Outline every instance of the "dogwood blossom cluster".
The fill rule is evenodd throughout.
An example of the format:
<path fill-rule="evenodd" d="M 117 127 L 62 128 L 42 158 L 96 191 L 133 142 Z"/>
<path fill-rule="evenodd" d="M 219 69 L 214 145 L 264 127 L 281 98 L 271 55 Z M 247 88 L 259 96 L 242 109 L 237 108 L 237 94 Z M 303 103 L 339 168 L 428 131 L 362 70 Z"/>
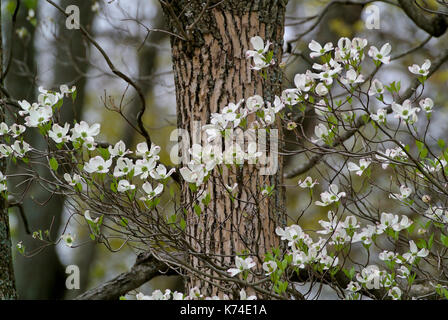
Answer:
<path fill-rule="evenodd" d="M 230 300 L 229 296 L 225 294 L 221 296 L 217 296 L 207 297 L 200 293 L 200 289 L 198 287 L 194 287 L 190 290 L 188 296 L 180 292 L 174 291 L 173 293 L 170 289 L 166 289 L 164 293 L 160 290 L 154 290 L 151 295 L 146 295 L 140 292 L 136 294 L 136 300 Z M 245 289 L 241 289 L 239 295 L 239 300 L 257 300 L 256 296 L 252 295 L 253 296 L 248 296 Z"/>
<path fill-rule="evenodd" d="M 210 122 L 202 127 L 207 137 L 207 144 L 203 145 L 195 144 L 188 150 L 192 160 L 179 170 L 184 180 L 198 187 L 202 185 L 214 168 L 223 164 L 242 164 L 246 161 L 250 164 L 256 164 L 263 153 L 259 149 L 259 145 L 255 141 L 250 141 L 246 147 L 234 142 L 229 145 L 226 143 L 223 151 L 221 140 L 229 137 L 232 133 L 234 129 L 248 130 L 253 135 L 255 135 L 255 130 L 267 128 L 275 123 L 276 115 L 284 109 L 285 105 L 281 98 L 276 95 L 273 102 L 267 101 L 257 94 L 246 99 L 241 100 L 236 103 L 230 103 L 226 106 L 218 113 L 211 113 Z M 247 51 L 247 57 L 254 58 L 254 61 L 259 61 L 265 58 L 261 55 L 266 53 L 269 47 L 269 42 L 264 46 L 263 40 L 259 37 L 254 37 L 250 40 L 256 51 Z M 248 119 L 253 117 L 253 121 Z M 258 66 L 253 68 L 257 70 Z"/>
<path fill-rule="evenodd" d="M 300 226 L 294 225 L 284 228 L 277 228 L 276 233 L 282 240 L 286 241 L 289 249 L 287 253 L 291 255 L 291 266 L 301 269 L 311 267 L 324 270 L 338 267 L 338 255 L 333 251 L 341 250 L 347 246 L 361 241 L 367 249 L 375 242 L 377 237 L 389 229 L 398 232 L 409 228 L 414 223 L 405 216 L 401 216 L 385 213 L 381 214 L 381 222 L 377 225 L 368 225 L 361 230 L 361 226 L 355 216 L 347 216 L 343 219 L 333 212 L 328 211 L 328 220 L 320 220 L 319 224 L 324 228 L 315 233 L 329 236 L 328 240 L 320 237 L 315 242 L 309 234 L 304 232 Z M 353 277 L 346 289 L 348 299 L 360 299 L 363 288 L 368 290 L 384 288 L 392 299 L 400 299 L 404 282 L 400 279 L 406 280 L 410 279 L 412 267 L 417 264 L 419 260 L 429 255 L 429 250 L 425 248 L 418 248 L 414 241 L 410 240 L 408 250 L 400 254 L 390 251 L 381 251 L 378 255 L 380 261 L 384 261 L 390 270 L 382 269 L 377 265 L 369 265 L 359 270 Z M 262 264 L 267 276 L 276 272 L 278 268 L 278 262 L 271 260 Z"/>
<path fill-rule="evenodd" d="M 85 121 L 72 124 L 67 123 L 61 124 L 57 122 L 59 110 L 62 106 L 64 97 L 71 95 L 74 100 L 76 93 L 76 87 L 69 88 L 65 85 L 61 85 L 59 91 L 46 90 L 40 86 L 37 102 L 19 101 L 20 110 L 18 122 L 23 120 L 23 124 L 15 123 L 9 126 L 5 123 L 0 123 L 0 134 L 7 144 L 0 144 L 0 158 L 10 158 L 14 161 L 20 158 L 26 165 L 30 157 L 37 156 L 41 157 L 44 151 L 31 147 L 24 139 L 23 134 L 29 129 L 38 130 L 48 141 L 50 152 L 46 157 L 49 169 L 53 171 L 60 185 L 77 193 L 87 191 L 86 187 L 91 186 L 95 179 L 108 179 L 112 181 L 109 188 L 118 195 L 122 194 L 131 201 L 140 200 L 144 205 L 149 206 L 161 195 L 168 178 L 175 172 L 174 168 L 169 169 L 159 162 L 160 147 L 154 144 L 150 146 L 145 142 L 137 143 L 136 150 L 130 151 L 122 140 L 107 147 L 99 146 L 97 139 L 100 134 L 100 124 L 90 124 Z M 62 172 L 59 161 L 62 161 L 62 152 L 70 151 L 72 159 L 79 164 L 73 166 L 74 172 Z M 0 172 L 0 192 L 7 192 L 7 175 Z M 75 239 L 75 235 L 65 234 L 61 238 L 67 246 L 73 246 Z M 97 226 L 100 221 L 99 217 L 92 219 L 90 213 L 84 216 L 91 226 Z"/>

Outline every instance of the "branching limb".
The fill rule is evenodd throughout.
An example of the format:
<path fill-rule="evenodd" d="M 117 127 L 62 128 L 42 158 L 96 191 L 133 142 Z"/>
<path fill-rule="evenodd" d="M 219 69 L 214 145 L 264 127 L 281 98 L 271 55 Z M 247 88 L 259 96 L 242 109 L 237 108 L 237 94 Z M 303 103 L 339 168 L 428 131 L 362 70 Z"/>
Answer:
<path fill-rule="evenodd" d="M 148 253 L 143 253 L 138 256 L 134 265 L 130 271 L 121 274 L 115 278 L 107 282 L 76 297 L 76 300 L 115 300 L 130 291 L 139 287 L 153 278 L 159 275 L 165 274 L 170 269 L 165 263 L 156 259 L 151 253 L 147 252 Z"/>
<path fill-rule="evenodd" d="M 402 9 L 406 14 L 417 26 L 431 35 L 435 37 L 439 37 L 443 35 L 446 31 L 448 27 L 448 23 L 446 18 L 441 14 L 436 14 L 430 17 L 422 10 L 415 0 L 398 0 L 399 3 Z"/>

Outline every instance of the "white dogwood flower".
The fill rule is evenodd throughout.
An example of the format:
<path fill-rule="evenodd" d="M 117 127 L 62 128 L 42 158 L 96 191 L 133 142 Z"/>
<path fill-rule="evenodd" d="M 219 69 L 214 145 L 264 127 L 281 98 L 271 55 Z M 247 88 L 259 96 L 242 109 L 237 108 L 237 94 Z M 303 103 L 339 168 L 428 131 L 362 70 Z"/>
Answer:
<path fill-rule="evenodd" d="M 414 263 L 415 259 L 421 257 L 423 258 L 429 255 L 429 250 L 425 248 L 418 250 L 417 246 L 413 240 L 411 240 L 409 241 L 410 247 L 410 251 L 403 254 L 403 257 L 406 261 L 407 262 L 411 264 Z"/>
<path fill-rule="evenodd" d="M 156 162 L 154 158 L 144 158 L 142 159 L 138 159 L 135 164 L 134 168 L 134 172 L 135 176 L 138 176 L 143 180 L 147 179 L 150 173 L 156 166 Z"/>
<path fill-rule="evenodd" d="M 60 85 L 60 93 L 63 95 L 68 95 L 74 93 L 76 91 L 76 87 L 75 86 L 71 86 L 73 87 L 69 89 L 69 87 L 67 85 L 63 84 L 64 85 Z"/>
<path fill-rule="evenodd" d="M 46 107 L 41 107 L 34 109 L 30 109 L 29 114 L 25 119 L 25 125 L 29 127 L 37 127 L 46 123 L 50 120 L 53 114 L 53 112 L 51 106 L 44 106 Z"/>
<path fill-rule="evenodd" d="M 398 200 L 402 200 L 401 201 L 409 197 L 412 192 L 412 190 L 404 185 L 400 186 L 400 194 L 396 193 L 392 194 L 389 195 L 390 198 Z"/>
<path fill-rule="evenodd" d="M 236 268 L 230 268 L 226 271 L 230 274 L 231 278 L 240 273 L 250 269 L 257 265 L 256 264 L 251 257 L 249 257 L 244 259 L 240 257 L 236 256 L 235 258 L 235 262 Z"/>
<path fill-rule="evenodd" d="M 329 130 L 328 129 L 324 124 L 320 123 L 316 126 L 315 127 L 315 134 L 317 137 L 317 139 L 312 139 L 312 142 L 315 143 L 322 141 L 326 138 L 327 138 L 329 134 Z"/>
<path fill-rule="evenodd" d="M 427 98 L 420 100 L 419 104 L 422 109 L 427 113 L 431 113 L 433 108 L 434 104 L 433 100 L 430 98 Z"/>
<path fill-rule="evenodd" d="M 0 144 L 0 158 L 3 158 L 11 156 L 13 153 L 13 149 L 9 146 L 4 144 Z"/>
<path fill-rule="evenodd" d="M 300 179 L 298 182 L 299 187 L 304 188 L 312 188 L 317 184 L 318 184 L 317 180 L 313 181 L 311 177 L 310 178 L 309 176 L 305 178 L 303 182 Z"/>
<path fill-rule="evenodd" d="M 384 87 L 382 83 L 377 79 L 374 79 L 371 84 L 371 87 L 369 88 L 368 95 L 371 96 L 379 94 L 383 94 L 384 92 Z"/>
<path fill-rule="evenodd" d="M 234 183 L 232 186 L 225 184 L 225 189 L 230 193 L 231 193 L 237 188 L 238 184 L 239 183 Z"/>
<path fill-rule="evenodd" d="M 127 158 L 122 157 L 117 159 L 117 162 L 113 173 L 114 177 L 121 177 L 126 175 L 129 174 L 134 167 L 134 164 L 132 160 L 128 158 Z"/>
<path fill-rule="evenodd" d="M 264 103 L 264 101 L 262 97 L 258 95 L 256 95 L 249 97 L 246 101 L 246 107 L 250 114 L 257 111 L 263 107 Z"/>
<path fill-rule="evenodd" d="M 392 110 L 393 110 L 395 114 L 395 118 L 400 118 L 406 121 L 410 119 L 415 114 L 420 111 L 420 108 L 414 107 L 413 109 L 411 101 L 407 98 L 401 105 L 394 102 L 392 102 Z"/>
<path fill-rule="evenodd" d="M 79 183 L 81 183 L 81 176 L 78 174 L 74 174 L 73 177 L 68 173 L 65 173 L 63 176 L 65 180 L 70 186 L 74 186 Z"/>
<path fill-rule="evenodd" d="M 79 138 L 85 140 L 89 138 L 92 138 L 96 136 L 100 133 L 100 124 L 96 123 L 91 126 L 86 122 L 84 121 L 79 122 L 81 123 L 76 123 L 72 129 L 71 128 L 72 135 L 72 139 L 73 141 Z"/>
<path fill-rule="evenodd" d="M 164 188 L 162 184 L 158 184 L 156 188 L 153 189 L 152 185 L 148 182 L 145 182 L 142 186 L 142 187 L 146 194 L 146 197 L 141 197 L 140 200 L 144 201 L 148 200 L 152 200 L 155 196 L 156 197 L 162 193 L 163 189 Z"/>
<path fill-rule="evenodd" d="M 391 46 L 388 42 L 382 46 L 380 50 L 378 50 L 375 46 L 371 46 L 368 52 L 368 55 L 375 61 L 379 61 L 383 63 L 384 64 L 388 64 L 390 61 L 390 57 L 389 55 L 391 51 Z"/>
<path fill-rule="evenodd" d="M 376 114 L 371 114 L 370 117 L 373 120 L 380 123 L 385 123 L 387 115 L 387 109 L 385 108 L 381 108 L 379 109 L 378 109 Z"/>
<path fill-rule="evenodd" d="M 401 278 L 406 279 L 409 277 L 410 273 L 410 271 L 408 267 L 404 266 L 399 266 L 401 267 L 397 269 L 397 277 Z"/>
<path fill-rule="evenodd" d="M 26 153 L 32 149 L 28 143 L 24 141 L 21 144 L 20 141 L 16 140 L 14 144 L 11 147 L 14 152 L 14 155 L 21 158 L 25 156 Z"/>
<path fill-rule="evenodd" d="M 10 129 L 9 129 L 7 124 L 3 122 L 1 122 L 0 125 L 0 136 L 1 136 L 5 135 L 9 133 Z"/>
<path fill-rule="evenodd" d="M 204 179 L 206 175 L 205 166 L 204 164 L 200 164 L 190 163 L 186 167 L 180 168 L 180 172 L 183 178 L 186 182 L 195 184 L 199 187 L 203 182 Z"/>
<path fill-rule="evenodd" d="M 124 192 L 128 191 L 133 190 L 135 189 L 135 185 L 131 184 L 129 181 L 124 179 L 125 180 L 120 180 L 117 187 L 117 191 L 120 192 Z"/>
<path fill-rule="evenodd" d="M 356 164 L 352 162 L 348 162 L 347 166 L 349 171 L 355 171 L 356 175 L 361 176 L 371 163 L 372 162 L 366 159 L 360 159 L 359 164 L 359 165 Z"/>
<path fill-rule="evenodd" d="M 128 154 L 132 153 L 132 151 L 126 149 L 126 146 L 124 142 L 120 140 L 113 146 L 109 146 L 108 149 L 109 152 L 112 157 L 122 157 Z"/>
<path fill-rule="evenodd" d="M 59 144 L 59 143 L 68 142 L 70 139 L 70 135 L 69 137 L 68 133 L 70 129 L 70 125 L 71 124 L 67 123 L 62 127 L 58 124 L 53 124 L 52 128 L 53 129 L 48 132 L 49 137 L 54 141 Z"/>
<path fill-rule="evenodd" d="M 271 261 L 264 262 L 262 267 L 264 268 L 262 269 L 266 271 L 265 275 L 267 276 L 271 274 L 276 271 L 277 267 L 277 263 L 275 261 L 269 260 Z"/>
<path fill-rule="evenodd" d="M 86 220 L 94 224 L 97 224 L 99 221 L 100 217 L 98 217 L 94 219 L 93 220 L 90 214 L 90 212 L 91 211 L 87 210 L 84 212 L 84 216 Z"/>
<path fill-rule="evenodd" d="M 335 202 L 339 202 L 340 198 L 347 196 L 345 192 L 339 192 L 339 188 L 336 184 L 332 184 L 329 186 L 329 190 L 324 192 L 320 194 L 321 198 L 322 201 L 316 201 L 315 204 L 319 206 L 327 206 Z"/>
<path fill-rule="evenodd" d="M 313 76 L 312 78 L 310 74 L 296 74 L 294 78 L 294 83 L 298 89 L 302 92 L 308 92 L 311 88 L 314 82 Z"/>
<path fill-rule="evenodd" d="M 0 172 L 0 192 L 6 191 L 7 189 L 7 180 L 5 176 L 4 176 L 2 172 Z"/>
<path fill-rule="evenodd" d="M 291 246 L 298 241 L 305 238 L 306 236 L 301 227 L 297 225 L 292 225 L 287 227 L 286 226 L 283 230 L 280 226 L 275 229 L 275 233 L 279 236 L 282 241 L 284 240 L 288 241 L 288 246 Z"/>
<path fill-rule="evenodd" d="M 254 65 L 250 69 L 256 70 L 260 70 L 264 68 L 269 67 L 270 65 L 275 63 L 272 58 L 271 61 L 267 61 L 265 55 L 268 51 L 271 44 L 268 40 L 265 45 L 263 40 L 260 36 L 256 36 L 251 38 L 250 42 L 254 50 L 250 50 L 246 51 L 246 58 L 253 58 Z"/>
<path fill-rule="evenodd" d="M 426 59 L 422 65 L 423 66 L 416 65 L 418 64 L 413 64 L 413 65 L 408 67 L 409 71 L 414 74 L 422 76 L 426 76 L 428 75 L 431 64 L 431 61 L 428 59 Z"/>
<path fill-rule="evenodd" d="M 240 300 L 255 300 L 258 298 L 254 295 L 250 296 L 247 296 L 246 291 L 243 289 L 241 289 L 240 294 Z"/>
<path fill-rule="evenodd" d="M 265 46 L 264 41 L 260 36 L 255 36 L 250 39 L 250 41 L 252 46 L 254 50 L 250 50 L 246 51 L 246 57 L 253 57 L 257 55 L 263 55 L 268 52 L 271 42 L 269 41 L 266 42 Z"/>
<path fill-rule="evenodd" d="M 377 231 L 376 227 L 371 225 L 367 225 L 366 227 L 362 228 L 361 232 L 353 234 L 352 242 L 355 243 L 360 241 L 365 245 L 369 245 L 373 242 L 372 238 L 375 234 L 376 236 Z"/>
<path fill-rule="evenodd" d="M 16 124 L 14 123 L 9 129 L 10 133 L 12 134 L 13 138 L 16 138 L 26 131 L 26 127 L 22 125 Z"/>
<path fill-rule="evenodd" d="M 315 90 L 316 94 L 320 96 L 324 96 L 328 94 L 328 89 L 323 83 L 319 83 L 315 88 Z"/>
<path fill-rule="evenodd" d="M 160 146 L 154 145 L 156 144 L 151 144 L 151 148 L 148 148 L 148 146 L 146 142 L 142 142 L 142 143 L 137 144 L 136 151 L 136 155 L 139 156 L 146 158 L 152 158 L 157 161 L 159 158 L 158 154 L 159 154 L 161 149 Z"/>
<path fill-rule="evenodd" d="M 264 154 L 260 151 L 257 151 L 257 143 L 253 142 L 251 142 L 250 144 L 249 142 L 247 153 L 245 154 L 245 158 L 248 162 L 250 164 L 255 164 L 258 162 L 258 158 Z"/>
<path fill-rule="evenodd" d="M 400 288 L 398 287 L 392 287 L 388 292 L 388 296 L 392 297 L 393 300 L 399 300 L 401 297 L 402 293 Z"/>
<path fill-rule="evenodd" d="M 70 233 L 68 233 L 61 236 L 61 237 L 64 242 L 68 247 L 72 247 L 75 239 L 75 236 Z"/>
<path fill-rule="evenodd" d="M 332 233 L 340 227 L 338 226 L 340 226 L 338 217 L 335 215 L 333 211 L 328 211 L 328 221 L 324 220 L 318 220 L 319 224 L 323 227 L 323 230 L 318 230 L 317 233 L 322 234 L 328 234 Z"/>
<path fill-rule="evenodd" d="M 358 83 L 362 83 L 366 80 L 364 80 L 364 76 L 361 74 L 359 74 L 352 68 L 346 72 L 346 74 L 345 78 L 343 77 L 340 79 L 343 84 L 348 85 L 348 84 L 352 85 Z"/>
<path fill-rule="evenodd" d="M 150 172 L 151 177 L 156 180 L 162 180 L 167 178 L 172 175 L 175 171 L 175 168 L 170 169 L 169 173 L 168 171 L 167 173 L 167 169 L 163 164 L 159 164 L 155 169 Z"/>
<path fill-rule="evenodd" d="M 312 40 L 309 44 L 308 46 L 311 51 L 310 56 L 312 58 L 318 57 L 324 55 L 325 53 L 330 51 L 333 50 L 333 44 L 330 42 L 326 43 L 323 47 L 319 43 L 314 40 Z"/>
<path fill-rule="evenodd" d="M 350 281 L 348 285 L 347 286 L 346 290 L 353 293 L 360 291 L 362 287 L 361 286 L 358 282 Z"/>
<path fill-rule="evenodd" d="M 337 63 L 335 60 L 331 59 L 329 63 L 321 64 L 314 63 L 312 67 L 314 69 L 321 71 L 320 73 L 311 73 L 311 74 L 314 78 L 319 80 L 325 82 L 325 84 L 330 85 L 334 82 L 333 81 L 334 76 L 342 71 L 342 67 L 341 64 Z"/>
<path fill-rule="evenodd" d="M 413 223 L 414 222 L 407 217 L 408 216 L 402 215 L 400 221 L 400 216 L 389 213 L 383 212 L 380 219 L 380 223 L 377 227 L 377 233 L 380 234 L 384 232 L 387 228 L 390 228 L 395 231 L 400 231 L 409 228 Z"/>
<path fill-rule="evenodd" d="M 356 280 L 361 283 L 366 285 L 367 289 L 374 289 L 376 284 L 379 284 L 381 277 L 381 272 L 378 267 L 377 265 L 370 265 L 365 268 L 362 269 L 361 272 L 356 275 Z"/>
<path fill-rule="evenodd" d="M 85 163 L 84 168 L 85 171 L 89 173 L 107 173 L 112 163 L 112 160 L 110 159 L 106 161 L 101 156 L 97 156 L 95 157 L 90 159 L 88 163 Z"/>

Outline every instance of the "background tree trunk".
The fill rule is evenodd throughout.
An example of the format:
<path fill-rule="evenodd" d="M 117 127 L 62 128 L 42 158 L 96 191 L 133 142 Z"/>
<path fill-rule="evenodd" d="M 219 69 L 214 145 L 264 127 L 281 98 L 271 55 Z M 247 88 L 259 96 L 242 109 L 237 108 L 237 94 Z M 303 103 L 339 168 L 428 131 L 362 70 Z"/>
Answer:
<path fill-rule="evenodd" d="M 84 104 L 86 79 L 85 75 L 89 65 L 86 57 L 88 45 L 77 30 L 68 30 L 65 25 L 65 17 L 58 17 L 57 21 L 58 35 L 54 42 L 55 55 L 54 60 L 53 83 L 50 87 L 58 89 L 61 84 L 75 85 L 77 89 L 77 98 L 74 104 L 65 106 L 61 109 L 61 121 L 71 123 L 75 120 L 80 121 Z M 31 257 L 24 257 L 17 254 L 14 261 L 17 280 L 17 286 L 18 294 L 21 299 L 63 299 L 66 292 L 65 281 L 66 277 L 65 269 L 58 256 L 55 246 L 47 246 L 44 250 Z M 7 87 L 12 96 L 19 100 L 36 101 L 36 93 L 37 51 L 35 45 L 35 29 L 26 19 L 28 9 L 23 2 L 17 17 L 17 28 L 26 27 L 29 33 L 29 39 L 25 42 L 15 39 L 12 44 L 14 60 L 6 81 Z M 37 184 L 33 184 L 24 200 L 23 206 L 31 231 L 45 230 L 52 226 L 51 233 L 52 240 L 57 237 L 62 221 L 62 215 L 64 208 L 64 198 L 59 196 L 53 196 L 43 207 L 36 202 L 45 202 L 51 195 Z M 91 9 L 91 3 L 86 1 L 75 1 L 63 0 L 60 5 L 64 8 L 71 4 L 79 5 L 81 24 L 90 30 L 94 15 Z M 43 244 L 33 238 L 27 234 L 20 218 L 17 239 L 24 242 L 27 251 L 35 250 Z M 36 131 L 28 129 L 26 133 L 27 141 L 35 147 L 44 149 L 46 143 Z M 86 264 L 80 263 L 81 279 L 87 279 L 88 275 Z M 49 173 L 45 171 L 40 174 L 44 176 Z M 86 283 L 82 280 L 83 290 Z M 37 19 L 41 18 L 37 11 Z M 18 37 L 13 30 L 13 36 Z M 12 181 L 17 185 L 17 180 Z"/>
<path fill-rule="evenodd" d="M 5 200 L 2 195 L 0 198 L 0 300 L 16 299 L 17 298 L 13 268 L 10 233 L 8 208 Z M 1 1 L 0 2 L 0 80 L 1 78 L 0 85 L 3 89 L 4 60 L 3 43 L 3 37 Z M 0 159 L 0 172 L 6 175 L 6 159 Z M 0 107 L 0 122 L 5 121 L 5 108 L 2 104 Z M 0 89 L 0 100 L 5 97 Z M 3 138 L 2 136 L 0 142 L 3 143 Z"/>
<path fill-rule="evenodd" d="M 286 1 L 275 0 L 253 1 L 227 1 L 203 12 L 202 1 L 176 1 L 167 7 L 162 4 L 172 32 L 180 35 L 187 34 L 191 38 L 185 41 L 172 36 L 172 54 L 176 91 L 178 122 L 178 127 L 187 130 L 192 138 L 195 121 L 200 121 L 201 125 L 209 123 L 211 113 L 219 112 L 231 102 L 237 103 L 241 99 L 257 94 L 271 102 L 280 91 L 282 76 L 277 64 L 281 61 Z M 197 285 L 205 296 L 225 293 L 217 285 L 225 287 L 231 291 L 230 284 L 211 280 L 204 274 L 213 275 L 210 271 L 209 262 L 217 266 L 234 265 L 234 256 L 244 251 L 254 258 L 260 268 L 265 252 L 278 245 L 274 229 L 284 222 L 284 192 L 282 188 L 282 164 L 279 158 L 279 170 L 272 176 L 261 176 L 255 166 L 246 165 L 238 170 L 225 168 L 221 178 L 215 168 L 206 186 L 206 191 L 210 193 L 212 201 L 202 212 L 199 218 L 192 210 L 191 204 L 195 202 L 195 194 L 189 190 L 188 184 L 183 183 L 180 202 L 187 208 L 187 240 L 196 253 L 209 257 L 206 261 L 190 254 L 190 266 L 198 272 L 191 276 L 187 284 L 187 290 Z M 245 52 L 251 48 L 250 38 L 257 35 L 273 43 L 274 57 L 277 63 L 275 67 L 269 70 L 267 82 L 250 68 L 251 60 L 245 59 Z M 267 185 L 276 185 L 278 190 L 269 199 L 261 195 L 261 188 Z M 238 184 L 235 202 L 231 200 L 223 184 L 233 185 L 236 181 Z"/>

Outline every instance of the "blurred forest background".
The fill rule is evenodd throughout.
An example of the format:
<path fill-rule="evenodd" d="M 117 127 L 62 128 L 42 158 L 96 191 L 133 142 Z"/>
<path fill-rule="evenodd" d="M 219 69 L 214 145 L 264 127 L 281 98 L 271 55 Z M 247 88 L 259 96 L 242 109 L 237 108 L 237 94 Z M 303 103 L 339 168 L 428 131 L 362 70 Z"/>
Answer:
<path fill-rule="evenodd" d="M 6 87 L 18 100 L 35 101 L 38 87 L 58 88 L 60 84 L 75 85 L 79 91 L 74 105 L 64 104 L 64 121 L 82 120 L 101 123 L 103 135 L 100 140 L 115 142 L 122 139 L 129 147 L 143 141 L 120 115 L 104 107 L 103 99 L 110 96 L 119 100 L 126 88 L 126 84 L 110 73 L 98 51 L 85 41 L 78 30 L 67 30 L 63 16 L 43 0 L 24 0 L 14 26 L 11 19 L 16 0 L 3 0 L 4 39 L 9 47 L 12 27 L 14 36 L 11 68 Z M 109 1 L 71 0 L 55 1 L 65 8 L 73 4 L 79 6 L 81 22 L 108 54 L 118 68 L 139 83 L 146 95 L 148 108 L 144 120 L 154 142 L 162 147 L 161 158 L 164 163 L 169 163 L 170 133 L 176 127 L 175 99 L 169 35 L 163 32 L 148 32 L 146 28 L 165 29 L 164 18 L 157 0 L 113 0 Z M 53 235 L 60 234 L 66 227 L 77 235 L 75 248 L 68 248 L 63 245 L 44 247 L 31 257 L 23 257 L 15 250 L 14 265 L 19 299 L 70 299 L 129 269 L 137 256 L 132 248 L 125 246 L 117 252 L 112 252 L 90 241 L 84 219 L 74 218 L 67 226 L 68 212 L 64 208 L 64 199 L 49 196 L 36 187 L 25 200 L 24 209 L 31 231 L 50 229 Z M 311 67 L 307 44 L 313 39 L 321 43 L 331 41 L 335 44 L 340 37 L 363 37 L 369 39 L 369 44 L 378 46 L 386 42 L 391 44 L 395 55 L 406 51 L 429 39 L 426 45 L 411 55 L 394 61 L 379 76 L 401 81 L 405 89 L 412 79 L 406 66 L 436 57 L 442 45 L 448 45 L 448 34 L 438 39 L 431 39 L 408 18 L 400 8 L 378 2 L 380 10 L 380 29 L 367 30 L 364 23 L 368 15 L 364 7 L 357 5 L 333 5 L 316 28 L 300 37 L 296 51 L 304 54 L 285 55 L 287 77 L 292 80 L 294 75 Z M 316 15 L 329 1 L 289 0 L 285 36 L 285 52 L 289 51 L 286 43 L 304 32 L 309 25 L 296 18 Z M 326 218 L 327 210 L 317 206 L 311 215 L 302 216 L 301 211 L 309 204 L 301 202 L 301 189 L 296 187 L 298 179 L 286 180 L 288 212 L 291 224 L 299 218 L 302 228 L 316 228 L 318 219 Z M 427 89 L 436 105 L 448 111 L 448 69 L 444 68 L 430 79 Z M 29 253 L 40 246 L 26 231 L 17 209 L 11 209 L 10 216 L 14 249 L 17 242 L 23 241 Z M 153 290 L 168 288 L 182 290 L 182 282 L 175 276 L 159 276 L 138 290 L 148 294 Z M 65 267 L 72 264 L 79 265 L 81 272 L 81 290 L 67 290 L 65 284 Z M 134 122 L 139 104 L 129 88 L 124 115 Z M 434 135 L 445 136 L 448 128 L 448 114 L 444 111 L 432 126 L 438 130 Z M 287 157 L 286 165 L 301 160 L 300 156 Z M 306 126 L 313 131 L 313 122 L 311 117 Z M 122 244 L 117 240 L 113 247 L 119 248 Z M 35 144 L 39 144 L 35 137 L 28 137 Z M 318 165 L 313 170 L 325 170 Z M 426 1 L 428 7 L 436 2 Z M 385 174 L 379 170 L 373 174 Z M 319 186 L 314 192 L 320 192 Z M 313 171 L 306 174 L 313 176 Z"/>

